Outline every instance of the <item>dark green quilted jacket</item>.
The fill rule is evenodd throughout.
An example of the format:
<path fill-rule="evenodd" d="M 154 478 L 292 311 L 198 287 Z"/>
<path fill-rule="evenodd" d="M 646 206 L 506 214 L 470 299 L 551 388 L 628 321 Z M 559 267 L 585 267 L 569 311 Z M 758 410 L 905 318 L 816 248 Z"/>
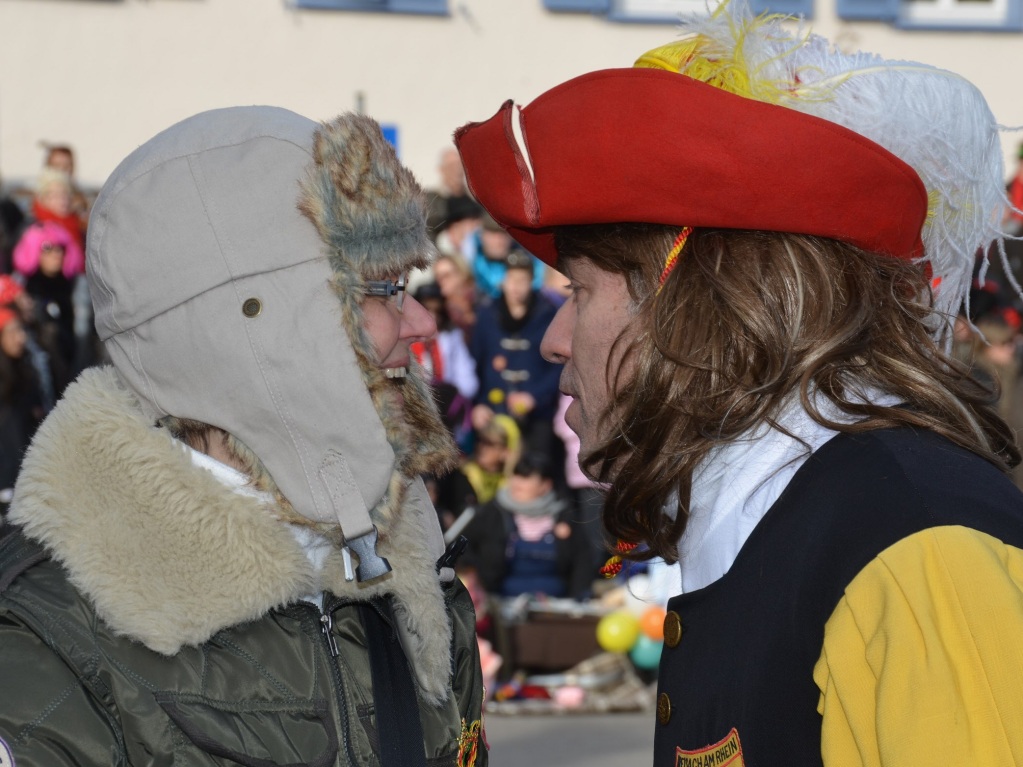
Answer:
<path fill-rule="evenodd" d="M 266 499 L 232 490 L 193 463 L 186 451 L 149 423 L 107 371 L 83 373 L 40 428 L 21 468 L 7 525 L 0 527 L 0 767 L 53 767 L 57 765 L 378 765 L 395 732 L 379 727 L 365 628 L 397 647 L 408 694 L 384 679 L 389 711 L 400 711 L 414 697 L 429 766 L 469 767 L 488 763 L 482 728 L 483 691 L 471 599 L 450 568 L 436 566 L 445 546 L 421 480 L 405 486 L 400 513 L 380 525 L 379 553 L 390 561 L 393 571 L 366 583 L 347 580 L 341 550 L 322 539 L 311 547 L 307 529 L 284 523 Z"/>
<path fill-rule="evenodd" d="M 0 734 L 18 767 L 66 764 L 89 765 L 370 765 L 378 764 L 380 733 L 377 728 L 362 623 L 352 602 L 327 595 L 325 611 L 305 601 L 272 611 L 260 619 L 222 630 L 200 646 L 182 648 L 173 656 L 161 655 L 130 639 L 116 636 L 68 581 L 66 572 L 19 532 L 9 530 L 0 547 L 0 671 L 4 702 L 0 704 Z M 445 601 L 454 626 L 452 696 L 441 707 L 419 704 L 427 754 L 431 765 L 471 764 L 476 747 L 475 765 L 486 764 L 486 753 L 478 739 L 482 690 L 474 634 L 474 610 L 464 587 L 455 579 L 445 589 Z"/>

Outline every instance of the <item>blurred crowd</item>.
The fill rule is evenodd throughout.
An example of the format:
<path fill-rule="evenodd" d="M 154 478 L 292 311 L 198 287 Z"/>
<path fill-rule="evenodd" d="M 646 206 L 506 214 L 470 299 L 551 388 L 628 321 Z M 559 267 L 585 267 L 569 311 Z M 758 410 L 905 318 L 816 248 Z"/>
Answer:
<path fill-rule="evenodd" d="M 983 268 L 982 254 L 978 254 L 978 264 L 969 298 L 969 310 L 956 319 L 954 353 L 958 359 L 971 367 L 974 376 L 991 387 L 1000 413 L 1016 432 L 1018 439 L 1023 440 L 1023 377 L 1020 372 L 1023 361 L 1023 300 L 1019 286 L 1023 277 L 1023 143 L 1018 149 L 1016 167 L 1006 186 L 1010 205 L 1004 216 L 1006 231 L 1019 239 L 1006 239 L 1003 252 L 995 245 L 987 254 L 988 268 Z M 1023 467 L 1018 467 L 1012 472 L 1015 483 L 1023 489 Z"/>
<path fill-rule="evenodd" d="M 22 456 L 40 422 L 56 403 L 65 388 L 82 369 L 99 361 L 90 301 L 85 278 L 85 239 L 91 199 L 75 183 L 74 151 L 66 145 L 46 145 L 43 166 L 32 189 L 19 189 L 0 196 L 0 512 L 6 510 Z"/>
<path fill-rule="evenodd" d="M 478 594 L 509 598 L 525 594 L 542 594 L 549 598 L 587 599 L 607 555 L 600 522 L 601 494 L 578 468 L 578 441 L 563 420 L 568 401 L 559 392 L 560 367 L 541 358 L 540 345 L 544 332 L 567 295 L 567 281 L 517 245 L 470 196 L 457 153 L 451 148 L 440 154 L 440 188 L 430 193 L 429 224 L 440 254 L 431 270 L 410 276 L 411 293 L 435 315 L 439 331 L 436 339 L 412 348 L 432 380 L 444 418 L 464 456 L 458 471 L 428 481 L 449 542 L 464 534 L 469 542 L 461 560 L 462 576 Z"/>

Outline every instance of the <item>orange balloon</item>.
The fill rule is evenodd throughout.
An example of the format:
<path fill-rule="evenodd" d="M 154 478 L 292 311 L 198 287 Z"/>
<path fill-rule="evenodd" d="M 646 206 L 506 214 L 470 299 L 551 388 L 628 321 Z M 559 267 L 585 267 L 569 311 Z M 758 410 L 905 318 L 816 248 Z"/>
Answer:
<path fill-rule="evenodd" d="M 641 629 L 644 635 L 655 641 L 663 640 L 663 629 L 666 612 L 661 606 L 652 606 L 643 613 L 640 619 Z"/>

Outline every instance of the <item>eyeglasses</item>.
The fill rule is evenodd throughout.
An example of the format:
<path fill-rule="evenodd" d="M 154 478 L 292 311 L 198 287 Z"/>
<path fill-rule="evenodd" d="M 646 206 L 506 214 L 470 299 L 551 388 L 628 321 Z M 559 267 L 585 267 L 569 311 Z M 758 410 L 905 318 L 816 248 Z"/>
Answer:
<path fill-rule="evenodd" d="M 403 309 L 408 274 L 404 273 L 398 276 L 397 281 L 387 280 L 366 280 L 364 292 L 366 296 L 389 298 L 399 312 Z"/>

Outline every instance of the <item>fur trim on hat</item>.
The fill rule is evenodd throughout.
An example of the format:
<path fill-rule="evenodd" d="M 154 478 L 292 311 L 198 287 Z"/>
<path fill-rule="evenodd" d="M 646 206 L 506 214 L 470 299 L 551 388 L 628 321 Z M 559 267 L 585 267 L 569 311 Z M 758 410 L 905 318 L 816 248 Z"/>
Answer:
<path fill-rule="evenodd" d="M 313 154 L 314 162 L 303 182 L 299 208 L 313 223 L 329 247 L 332 265 L 339 278 L 349 278 L 351 287 L 361 289 L 363 279 L 382 279 L 405 270 L 428 267 L 437 252 L 427 235 L 425 199 L 421 188 L 411 172 L 400 163 L 393 148 L 384 138 L 377 122 L 362 115 L 347 113 L 321 126 L 314 136 Z"/>
<path fill-rule="evenodd" d="M 400 163 L 392 146 L 386 142 L 377 123 L 369 117 L 349 113 L 321 126 L 314 136 L 313 163 L 301 184 L 300 211 L 312 221 L 328 248 L 329 260 L 334 273 L 333 286 L 342 306 L 342 318 L 351 339 L 367 387 L 384 424 L 389 441 L 396 454 L 396 473 L 390 486 L 391 509 L 400 498 L 400 489 L 408 480 L 425 472 L 442 473 L 454 467 L 458 452 L 441 421 L 432 394 L 418 366 L 413 366 L 403 381 L 388 379 L 375 363 L 372 341 L 367 333 L 361 306 L 366 280 L 392 278 L 408 270 L 429 266 L 437 251 L 427 235 L 425 196 L 411 172 Z M 401 387 L 402 407 L 394 407 L 393 387 Z"/>

